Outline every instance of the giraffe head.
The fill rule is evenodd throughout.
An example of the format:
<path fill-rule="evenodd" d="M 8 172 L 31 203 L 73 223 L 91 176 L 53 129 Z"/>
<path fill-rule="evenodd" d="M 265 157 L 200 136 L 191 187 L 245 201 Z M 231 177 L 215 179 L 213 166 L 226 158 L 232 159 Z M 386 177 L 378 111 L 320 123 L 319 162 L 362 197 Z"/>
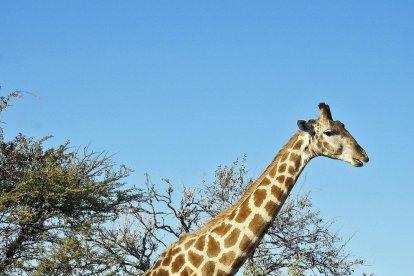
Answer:
<path fill-rule="evenodd" d="M 319 118 L 315 120 L 312 119 L 307 121 L 301 120 L 298 121 L 299 130 L 308 133 L 310 150 L 317 156 L 323 156 L 348 162 L 357 167 L 363 166 L 363 162 L 368 162 L 369 160 L 368 156 L 364 150 L 347 130 L 342 122 L 333 120 L 332 117 L 329 106 L 323 102 L 319 104 L 320 113 Z"/>

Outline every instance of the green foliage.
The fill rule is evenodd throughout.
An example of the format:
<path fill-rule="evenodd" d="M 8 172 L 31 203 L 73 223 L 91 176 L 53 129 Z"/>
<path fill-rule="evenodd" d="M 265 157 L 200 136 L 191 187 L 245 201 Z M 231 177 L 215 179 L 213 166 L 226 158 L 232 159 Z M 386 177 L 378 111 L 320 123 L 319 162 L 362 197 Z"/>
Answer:
<path fill-rule="evenodd" d="M 251 259 L 249 259 L 245 264 L 243 267 L 244 268 L 243 275 L 244 276 L 266 276 L 260 270 L 258 265 Z"/>
<path fill-rule="evenodd" d="M 5 141 L 2 130 L 0 136 L 0 274 L 28 273 L 35 275 L 57 275 L 56 271 L 65 272 L 72 275 L 78 270 L 92 273 L 108 265 L 97 260 L 103 251 L 97 249 L 89 240 L 104 228 L 103 225 L 118 218 L 131 201 L 140 197 L 135 189 L 125 189 L 122 180 L 129 175 L 131 170 L 122 165 L 117 170 L 109 155 L 90 152 L 86 149 L 81 152 L 70 147 L 68 143 L 50 148 L 44 147 L 50 136 L 36 141 L 21 134 L 9 141 Z M 8 106 L 9 97 L 1 97 L 1 110 Z"/>
<path fill-rule="evenodd" d="M 299 262 L 300 264 L 300 260 L 296 259 L 288 268 L 288 270 L 287 275 L 290 276 L 305 276 L 305 275 L 300 267 Z"/>

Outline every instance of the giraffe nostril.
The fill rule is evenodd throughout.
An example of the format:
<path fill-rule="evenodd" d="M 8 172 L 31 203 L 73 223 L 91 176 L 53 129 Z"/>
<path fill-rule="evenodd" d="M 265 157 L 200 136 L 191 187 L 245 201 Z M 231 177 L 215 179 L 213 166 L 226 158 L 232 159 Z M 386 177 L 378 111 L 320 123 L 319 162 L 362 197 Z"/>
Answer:
<path fill-rule="evenodd" d="M 356 147 L 360 154 L 362 158 L 361 157 L 361 161 L 365 162 L 365 163 L 369 162 L 369 158 L 365 150 L 358 144 L 357 143 Z"/>
<path fill-rule="evenodd" d="M 364 149 L 363 150 L 360 146 L 361 153 L 363 157 L 362 160 L 362 161 L 367 162 L 369 162 L 369 158 L 367 154 Z"/>

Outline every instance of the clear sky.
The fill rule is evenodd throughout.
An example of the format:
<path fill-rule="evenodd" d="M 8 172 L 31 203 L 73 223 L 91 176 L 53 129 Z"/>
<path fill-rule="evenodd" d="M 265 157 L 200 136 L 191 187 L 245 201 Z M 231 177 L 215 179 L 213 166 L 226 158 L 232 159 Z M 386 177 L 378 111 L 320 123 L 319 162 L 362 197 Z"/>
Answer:
<path fill-rule="evenodd" d="M 143 172 L 149 172 L 156 183 L 160 177 L 169 177 L 178 185 L 198 186 L 204 176 L 211 178 L 216 167 L 221 164 L 227 164 L 246 153 L 251 177 L 257 177 L 296 130 L 296 119 L 318 118 L 318 102 L 325 101 L 330 104 L 334 119 L 340 119 L 370 155 L 370 162 L 362 168 L 355 168 L 347 163 L 320 158 L 311 161 L 298 181 L 312 191 L 314 204 L 326 218 L 336 218 L 338 230 L 345 236 L 355 234 L 348 247 L 355 255 L 364 258 L 368 265 L 357 270 L 356 275 L 373 272 L 377 275 L 412 275 L 414 212 L 413 162 L 414 120 L 414 1 L 129 1 L 0 1 L 0 82 L 3 95 L 15 89 L 30 91 L 1 117 L 8 138 L 19 132 L 39 138 L 51 134 L 55 136 L 49 144 L 56 145 L 68 139 L 76 146 L 88 146 L 97 151 L 108 150 L 118 163 L 124 163 L 135 170 L 128 182 L 139 187 L 144 181 Z"/>

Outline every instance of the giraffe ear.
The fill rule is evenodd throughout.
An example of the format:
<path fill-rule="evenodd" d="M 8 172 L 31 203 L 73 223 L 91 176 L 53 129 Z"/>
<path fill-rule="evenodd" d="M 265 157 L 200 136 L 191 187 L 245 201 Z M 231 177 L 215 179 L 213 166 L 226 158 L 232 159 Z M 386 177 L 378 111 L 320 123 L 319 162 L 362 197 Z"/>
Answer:
<path fill-rule="evenodd" d="M 312 135 L 315 133 L 314 129 L 312 125 L 309 121 L 302 120 L 298 120 L 297 123 L 298 126 L 301 131 L 306 132 Z"/>

